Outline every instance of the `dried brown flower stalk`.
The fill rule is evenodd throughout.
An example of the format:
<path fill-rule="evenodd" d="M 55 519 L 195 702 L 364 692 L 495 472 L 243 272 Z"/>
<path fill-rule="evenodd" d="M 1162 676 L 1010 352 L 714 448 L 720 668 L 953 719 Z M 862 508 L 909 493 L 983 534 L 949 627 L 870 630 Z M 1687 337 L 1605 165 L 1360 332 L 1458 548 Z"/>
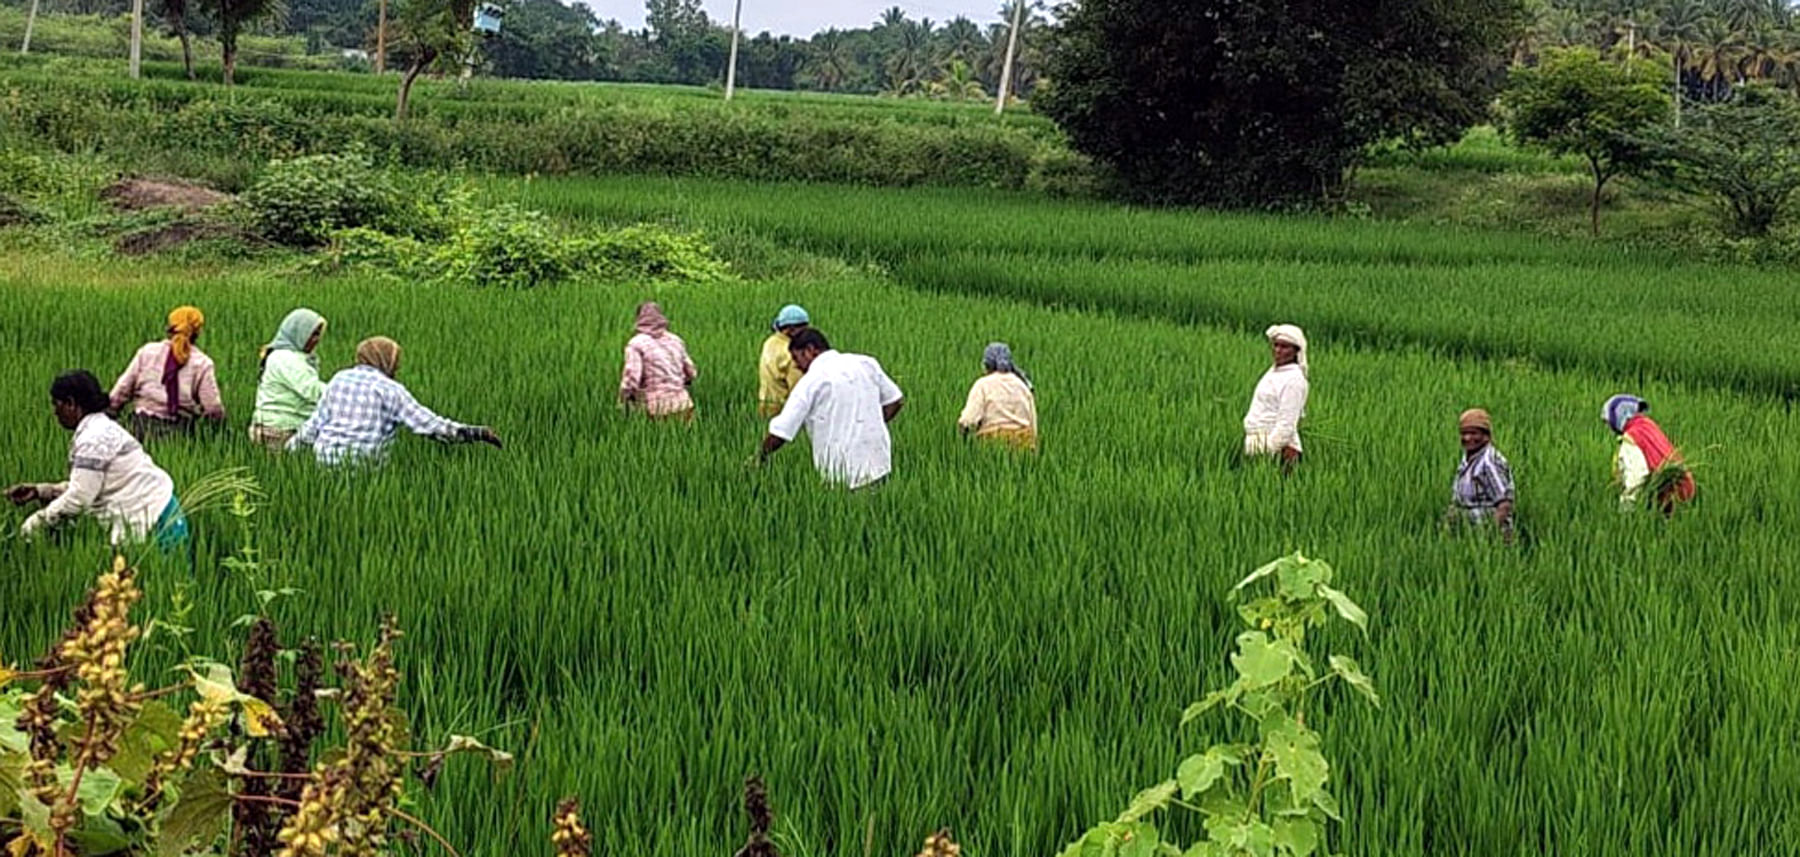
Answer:
<path fill-rule="evenodd" d="M 946 827 L 927 837 L 917 857 L 961 857 L 961 847 L 954 839 L 949 828 Z"/>
<path fill-rule="evenodd" d="M 592 835 L 584 826 L 579 815 L 579 804 L 576 798 L 568 797 L 559 802 L 552 816 L 553 830 L 551 839 L 559 857 L 590 857 L 592 850 Z"/>

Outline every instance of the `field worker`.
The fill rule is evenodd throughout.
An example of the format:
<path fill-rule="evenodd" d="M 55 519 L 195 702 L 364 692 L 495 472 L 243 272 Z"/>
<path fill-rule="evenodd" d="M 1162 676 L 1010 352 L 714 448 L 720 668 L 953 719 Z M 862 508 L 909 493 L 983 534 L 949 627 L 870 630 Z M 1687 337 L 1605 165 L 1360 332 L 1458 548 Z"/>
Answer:
<path fill-rule="evenodd" d="M 834 351 L 824 335 L 815 328 L 799 331 L 790 342 L 790 353 L 803 374 L 779 414 L 772 420 L 760 450 L 759 463 L 793 440 L 804 426 L 810 435 L 815 468 L 825 480 L 856 490 L 882 481 L 891 471 L 891 440 L 887 426 L 903 407 L 903 393 L 872 357 Z"/>
<path fill-rule="evenodd" d="M 187 521 L 176 498 L 172 478 L 152 461 L 138 440 L 109 417 L 110 399 L 92 373 L 80 369 L 57 377 L 50 386 L 50 396 L 57 422 L 73 433 L 69 456 L 70 474 L 63 483 L 15 485 L 6 490 L 8 498 L 17 506 L 39 501 L 49 504 L 26 519 L 19 531 L 24 538 L 87 514 L 107 522 L 114 546 L 153 538 L 164 549 L 176 547 L 187 539 Z"/>
<path fill-rule="evenodd" d="M 1514 482 L 1508 461 L 1492 443 L 1492 420 L 1486 410 L 1470 408 L 1459 416 L 1459 432 L 1463 455 L 1453 481 L 1452 502 L 1448 515 L 1451 522 L 1465 522 L 1478 528 L 1493 524 L 1509 544 L 1513 537 Z"/>
<path fill-rule="evenodd" d="M 995 441 L 1020 449 L 1036 451 L 1038 447 L 1038 423 L 1033 386 L 1027 374 L 1015 363 L 1009 346 L 1001 341 L 987 344 L 983 354 L 983 366 L 988 371 L 973 384 L 957 424 L 965 436 L 972 433 L 979 439 Z"/>
<path fill-rule="evenodd" d="M 132 404 L 131 424 L 134 434 L 145 439 L 191 430 L 200 417 L 221 424 L 225 415 L 216 381 L 213 361 L 196 346 L 205 322 L 202 312 L 193 306 L 182 306 L 171 312 L 167 320 L 167 338 L 143 345 L 111 389 L 110 408 L 115 414 Z"/>
<path fill-rule="evenodd" d="M 652 419 L 676 419 L 691 421 L 695 407 L 687 389 L 697 377 L 697 369 L 681 338 L 669 331 L 669 323 L 656 302 L 645 302 L 638 307 L 634 334 L 626 344 L 619 393 L 620 403 L 628 409 L 638 405 Z"/>
<path fill-rule="evenodd" d="M 261 351 L 262 372 L 249 434 L 253 442 L 275 452 L 283 450 L 291 437 L 313 413 L 325 389 L 325 384 L 319 375 L 315 351 L 326 329 L 326 320 L 311 309 L 301 308 L 292 311 L 283 319 L 274 337 Z"/>
<path fill-rule="evenodd" d="M 1603 420 L 1621 439 L 1615 459 L 1615 477 L 1621 485 L 1621 506 L 1628 509 L 1639 502 L 1643 489 L 1662 471 L 1668 479 L 1658 478 L 1655 501 L 1664 514 L 1671 514 L 1677 503 L 1691 500 L 1696 494 L 1695 482 L 1680 453 L 1675 449 L 1658 424 L 1648 416 L 1649 404 L 1635 395 L 1621 394 L 1609 398 L 1603 407 Z"/>
<path fill-rule="evenodd" d="M 809 326 L 810 319 L 805 309 L 797 305 L 790 304 L 781 308 L 771 326 L 772 332 L 763 343 L 759 360 L 758 385 L 759 414 L 766 419 L 779 413 L 802 374 L 789 352 L 790 339 Z"/>
<path fill-rule="evenodd" d="M 418 403 L 395 378 L 402 352 L 398 344 L 385 336 L 363 340 L 356 348 L 354 366 L 336 373 L 328 383 L 312 416 L 305 421 L 288 444 L 290 451 L 305 444 L 313 447 L 319 464 L 380 463 L 399 429 L 404 427 L 413 433 L 449 443 L 484 442 L 500 448 L 501 441 L 491 428 L 463 425 L 439 416 Z"/>
<path fill-rule="evenodd" d="M 1274 456 L 1279 458 L 1285 469 L 1290 469 L 1301 458 L 1302 450 L 1298 427 L 1305 412 L 1309 390 L 1309 368 L 1306 337 L 1298 326 L 1283 324 L 1268 328 L 1266 335 L 1273 353 L 1273 366 L 1262 376 L 1255 389 L 1249 409 L 1244 419 L 1244 454 L 1251 457 Z"/>

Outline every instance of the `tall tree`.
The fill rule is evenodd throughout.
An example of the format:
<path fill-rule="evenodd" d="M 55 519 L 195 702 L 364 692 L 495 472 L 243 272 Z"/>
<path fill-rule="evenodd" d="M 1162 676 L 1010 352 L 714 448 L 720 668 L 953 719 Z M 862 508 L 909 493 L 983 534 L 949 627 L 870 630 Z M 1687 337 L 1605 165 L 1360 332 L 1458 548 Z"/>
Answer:
<path fill-rule="evenodd" d="M 1520 144 L 1537 146 L 1557 155 L 1577 155 L 1587 162 L 1593 182 L 1590 210 L 1592 232 L 1599 234 L 1602 194 L 1609 181 L 1621 174 L 1647 168 L 1655 161 L 1650 147 L 1643 141 L 1654 125 L 1664 120 L 1668 109 L 1653 67 L 1640 71 L 1613 63 L 1587 47 L 1551 53 L 1539 66 L 1515 69 L 1502 99 L 1508 133 Z"/>
<path fill-rule="evenodd" d="M 646 0 L 646 23 L 649 36 L 656 49 L 666 60 L 672 72 L 674 82 L 696 85 L 706 83 L 724 69 L 724 51 L 719 49 L 716 29 L 697 0 Z"/>
<path fill-rule="evenodd" d="M 1125 194 L 1140 200 L 1258 207 L 1310 201 L 1335 193 L 1368 144 L 1394 139 L 1421 144 L 1452 141 L 1487 116 L 1488 104 L 1503 75 L 1505 56 L 1523 16 L 1518 0 L 1388 0 L 1380 4 L 1346 3 L 1341 0 L 1244 0 L 1206 5 L 1202 13 L 1186 0 L 1083 0 L 1066 9 L 1045 72 L 1054 84 L 1034 97 L 1034 106 L 1058 122 L 1077 149 L 1112 167 Z"/>
<path fill-rule="evenodd" d="M 235 72 L 238 56 L 238 39 L 243 29 L 265 18 L 279 21 L 285 17 L 287 7 L 284 0 L 202 0 L 217 25 L 217 34 L 221 47 L 223 70 L 223 81 L 228 87 L 235 83 Z"/>
<path fill-rule="evenodd" d="M 469 54 L 473 47 L 472 24 L 474 0 L 397 0 L 394 14 L 395 46 L 410 57 L 397 93 L 395 119 L 399 121 L 406 119 L 412 89 L 418 77 L 430 68 L 447 69 L 454 66 Z"/>
<path fill-rule="evenodd" d="M 162 13 L 165 21 L 182 46 L 184 73 L 189 80 L 195 79 L 192 48 L 187 19 L 188 11 L 188 0 L 163 0 Z"/>

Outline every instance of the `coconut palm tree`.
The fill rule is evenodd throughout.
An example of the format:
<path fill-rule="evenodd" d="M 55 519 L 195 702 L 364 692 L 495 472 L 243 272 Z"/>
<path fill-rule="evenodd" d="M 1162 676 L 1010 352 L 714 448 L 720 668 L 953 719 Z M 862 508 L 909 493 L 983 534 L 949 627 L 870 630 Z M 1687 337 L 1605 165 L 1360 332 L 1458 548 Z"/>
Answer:
<path fill-rule="evenodd" d="M 951 59 L 946 66 L 941 77 L 930 84 L 929 90 L 934 97 L 952 100 L 985 100 L 988 96 L 986 89 L 974 75 L 969 65 L 961 59 Z"/>
<path fill-rule="evenodd" d="M 1740 33 L 1733 29 L 1725 19 L 1720 17 L 1709 17 L 1703 26 L 1701 38 L 1695 45 L 1694 58 L 1697 73 L 1704 79 L 1710 82 L 1736 83 L 1740 67 L 1739 63 L 1743 50 Z"/>
<path fill-rule="evenodd" d="M 938 38 L 940 53 L 945 60 L 958 60 L 973 68 L 987 47 L 986 41 L 979 26 L 965 16 L 958 16 L 946 24 L 939 33 Z"/>
<path fill-rule="evenodd" d="M 1685 73 L 1693 59 L 1693 46 L 1704 39 L 1708 13 L 1702 0 L 1675 0 L 1663 8 L 1651 35 L 1669 56 L 1672 73 L 1673 120 L 1675 127 L 1680 128 Z"/>
<path fill-rule="evenodd" d="M 849 45 L 842 32 L 833 27 L 815 35 L 810 42 L 805 67 L 813 76 L 821 88 L 831 92 L 845 89 L 850 79 L 855 62 Z"/>

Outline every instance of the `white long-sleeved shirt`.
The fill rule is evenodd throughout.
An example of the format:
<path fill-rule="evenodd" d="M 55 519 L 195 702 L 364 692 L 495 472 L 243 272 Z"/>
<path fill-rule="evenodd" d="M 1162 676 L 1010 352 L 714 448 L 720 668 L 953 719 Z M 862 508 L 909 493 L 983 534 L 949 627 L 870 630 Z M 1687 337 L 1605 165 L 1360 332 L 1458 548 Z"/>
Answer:
<path fill-rule="evenodd" d="M 24 521 L 20 533 L 27 535 L 87 513 L 108 522 L 114 545 L 149 537 L 173 497 L 173 482 L 167 473 L 157 467 L 136 439 L 104 413 L 89 414 L 77 425 L 71 442 L 69 479 L 65 482 L 37 486 L 40 497 L 53 497 L 51 503 Z"/>
<path fill-rule="evenodd" d="M 1302 450 L 1298 427 L 1305 411 L 1310 383 L 1298 363 L 1274 367 L 1264 374 L 1256 386 L 1249 409 L 1244 418 L 1245 455 L 1273 455 L 1288 447 Z"/>
<path fill-rule="evenodd" d="M 856 489 L 879 480 L 891 472 L 891 440 L 882 409 L 904 398 L 902 392 L 873 358 L 831 350 L 818 354 L 790 394 L 782 410 L 769 424 L 769 434 L 791 442 L 804 427 L 810 435 L 815 468 L 826 479 Z"/>
<path fill-rule="evenodd" d="M 1615 461 L 1615 472 L 1621 485 L 1620 505 L 1628 509 L 1636 505 L 1642 488 L 1652 474 L 1646 457 L 1634 440 L 1628 435 L 1620 435 L 1620 445 Z"/>

